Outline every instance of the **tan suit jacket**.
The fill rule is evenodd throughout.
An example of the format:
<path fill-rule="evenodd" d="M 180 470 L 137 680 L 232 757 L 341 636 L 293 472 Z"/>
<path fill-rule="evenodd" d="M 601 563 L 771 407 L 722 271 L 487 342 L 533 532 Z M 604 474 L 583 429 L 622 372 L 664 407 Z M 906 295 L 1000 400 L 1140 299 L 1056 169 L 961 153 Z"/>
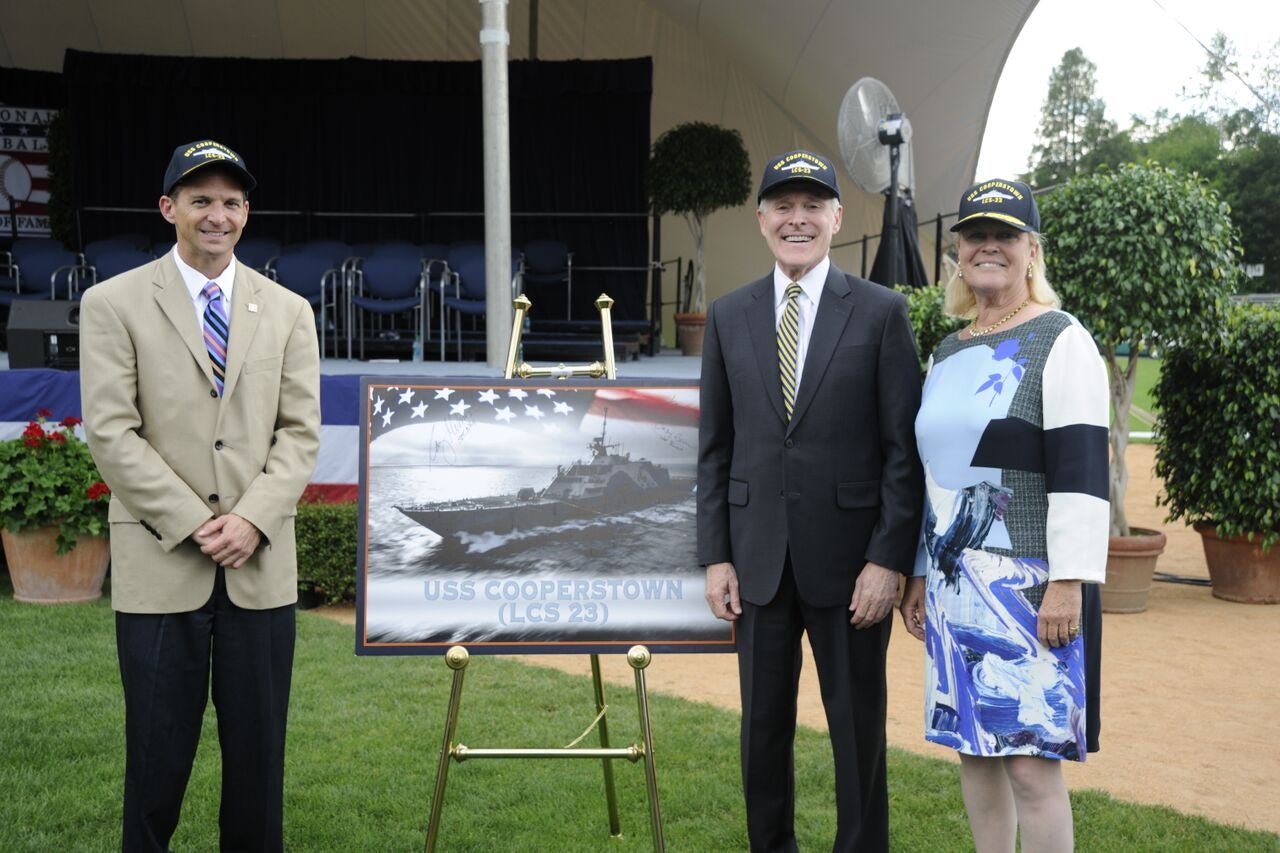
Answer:
<path fill-rule="evenodd" d="M 199 526 L 217 515 L 233 512 L 253 523 L 263 535 L 261 546 L 241 569 L 226 569 L 227 590 L 234 604 L 249 609 L 271 608 L 296 602 L 295 507 L 314 467 L 319 445 L 319 356 L 313 311 L 304 299 L 236 262 L 224 395 L 216 396 L 212 370 L 192 301 L 171 254 L 86 290 L 81 309 L 81 396 L 88 444 L 112 495 L 109 511 L 112 563 L 111 597 L 116 610 L 135 613 L 183 612 L 197 609 L 211 597 L 216 566 L 189 537 Z"/>

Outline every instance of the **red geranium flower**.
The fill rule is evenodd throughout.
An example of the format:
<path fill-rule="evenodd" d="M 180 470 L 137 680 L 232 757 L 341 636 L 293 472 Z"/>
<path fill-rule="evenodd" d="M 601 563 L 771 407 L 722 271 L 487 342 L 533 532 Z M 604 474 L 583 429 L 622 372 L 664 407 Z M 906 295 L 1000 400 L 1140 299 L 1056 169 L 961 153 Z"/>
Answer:
<path fill-rule="evenodd" d="M 18 437 L 0 441 L 0 495 L 21 494 L 21 500 L 0 501 L 0 526 L 11 531 L 37 527 L 57 528 L 57 551 L 62 554 L 74 548 L 79 536 L 103 536 L 108 528 L 108 487 L 103 482 L 88 446 L 75 431 L 83 421 L 74 415 L 54 422 L 51 409 L 41 407 Z"/>

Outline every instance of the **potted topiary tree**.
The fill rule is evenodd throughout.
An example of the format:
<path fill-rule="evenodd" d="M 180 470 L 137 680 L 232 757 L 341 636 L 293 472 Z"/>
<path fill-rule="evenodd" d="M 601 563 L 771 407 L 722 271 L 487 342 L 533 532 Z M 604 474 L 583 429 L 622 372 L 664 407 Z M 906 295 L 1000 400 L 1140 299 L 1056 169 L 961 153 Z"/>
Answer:
<path fill-rule="evenodd" d="M 1164 481 L 1165 493 L 1160 502 L 1170 508 L 1170 519 L 1189 519 L 1202 537 L 1215 597 L 1251 603 L 1280 603 L 1280 547 L 1273 547 L 1280 538 L 1280 364 L 1275 353 L 1280 336 L 1280 306 L 1242 305 L 1227 311 L 1221 330 L 1205 339 L 1181 336 L 1165 350 L 1161 378 L 1154 392 L 1161 408 L 1155 471 Z"/>
<path fill-rule="evenodd" d="M 1219 306 L 1240 280 L 1240 242 L 1226 205 L 1201 179 L 1153 164 L 1129 165 L 1075 177 L 1041 199 L 1049 278 L 1062 297 L 1064 308 L 1076 315 L 1092 333 L 1107 364 L 1111 383 L 1110 477 L 1111 551 L 1102 607 L 1117 613 L 1144 610 L 1156 558 L 1163 549 L 1164 534 L 1130 527 L 1125 514 L 1127 429 L 1140 352 L 1156 343 L 1205 334 L 1217 328 Z"/>
<path fill-rule="evenodd" d="M 680 298 L 675 321 L 682 348 L 686 354 L 700 353 L 705 317 L 704 235 L 706 218 L 714 211 L 743 204 L 749 197 L 751 180 L 749 159 L 740 132 L 704 122 L 687 122 L 667 130 L 654 143 L 648 168 L 647 185 L 652 212 L 656 214 L 674 213 L 684 216 L 694 238 L 695 254 L 690 285 Z"/>

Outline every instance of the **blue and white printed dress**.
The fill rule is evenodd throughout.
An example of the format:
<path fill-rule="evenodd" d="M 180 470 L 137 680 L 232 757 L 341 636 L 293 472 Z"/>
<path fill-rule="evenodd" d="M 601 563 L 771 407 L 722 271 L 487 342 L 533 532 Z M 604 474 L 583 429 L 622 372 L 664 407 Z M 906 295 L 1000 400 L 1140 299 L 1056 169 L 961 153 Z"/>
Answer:
<path fill-rule="evenodd" d="M 926 739 L 974 756 L 1026 755 L 1083 761 L 1086 753 L 1085 651 L 1087 629 L 1069 645 L 1054 649 L 1037 641 L 1036 612 L 1049 580 L 1104 581 L 1109 522 L 1107 460 L 1108 386 L 1104 365 L 1088 332 L 1069 314 L 1055 309 L 1007 330 L 974 339 L 945 338 L 931 358 L 915 429 L 927 484 L 926 510 L 915 574 L 926 574 Z"/>

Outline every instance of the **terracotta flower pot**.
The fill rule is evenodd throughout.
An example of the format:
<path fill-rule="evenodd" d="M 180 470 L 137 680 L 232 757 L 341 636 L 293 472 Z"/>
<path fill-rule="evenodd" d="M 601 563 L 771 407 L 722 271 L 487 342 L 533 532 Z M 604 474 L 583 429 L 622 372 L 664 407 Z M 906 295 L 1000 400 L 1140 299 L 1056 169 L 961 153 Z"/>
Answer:
<path fill-rule="evenodd" d="M 1254 534 L 1254 541 L 1250 542 L 1243 536 L 1219 538 L 1214 524 L 1201 522 L 1193 525 L 1195 530 L 1201 534 L 1214 596 L 1226 600 L 1245 603 L 1268 604 L 1280 603 L 1280 543 L 1275 544 L 1266 554 L 1260 550 L 1260 534 Z"/>
<path fill-rule="evenodd" d="M 63 555 L 56 554 L 57 527 L 44 527 L 18 531 L 0 530 L 6 560 L 14 589 L 14 599 L 19 602 L 51 604 L 85 602 L 99 599 L 110 559 L 109 542 L 106 537 L 80 536 L 74 549 Z"/>
<path fill-rule="evenodd" d="M 1160 531 L 1134 527 L 1129 536 L 1122 537 L 1114 536 L 1109 539 L 1108 558 L 1105 583 L 1100 588 L 1103 612 L 1115 613 L 1135 613 L 1145 611 L 1157 559 L 1164 549 L 1167 537 Z"/>
<path fill-rule="evenodd" d="M 684 355 L 701 355 L 705 330 L 706 317 L 705 313 L 697 312 L 686 313 L 676 312 L 673 317 L 676 327 L 678 343 Z"/>

